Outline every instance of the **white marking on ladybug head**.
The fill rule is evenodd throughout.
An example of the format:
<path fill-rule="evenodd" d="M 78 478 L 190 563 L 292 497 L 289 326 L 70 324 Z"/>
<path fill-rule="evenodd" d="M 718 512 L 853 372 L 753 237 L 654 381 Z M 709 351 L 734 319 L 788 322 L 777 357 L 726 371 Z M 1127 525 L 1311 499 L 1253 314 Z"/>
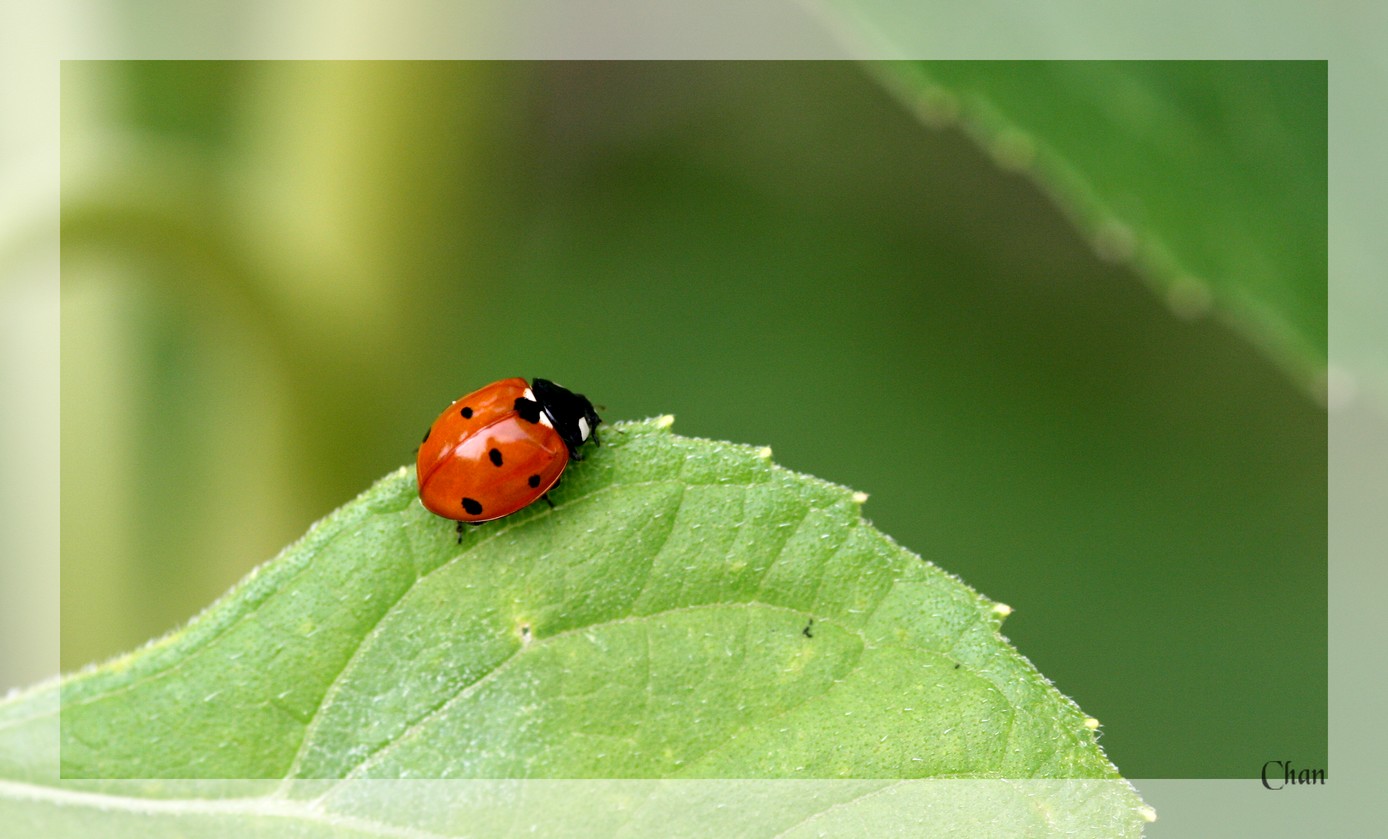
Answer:
<path fill-rule="evenodd" d="M 578 426 L 580 433 L 580 439 L 585 441 L 588 439 L 591 430 L 585 416 L 578 419 Z"/>
<path fill-rule="evenodd" d="M 531 388 L 527 387 L 523 393 L 523 398 L 528 401 L 536 401 L 533 392 Z"/>
<path fill-rule="evenodd" d="M 546 410 L 541 410 L 539 414 L 539 422 L 546 427 L 553 429 L 554 426 Z"/>

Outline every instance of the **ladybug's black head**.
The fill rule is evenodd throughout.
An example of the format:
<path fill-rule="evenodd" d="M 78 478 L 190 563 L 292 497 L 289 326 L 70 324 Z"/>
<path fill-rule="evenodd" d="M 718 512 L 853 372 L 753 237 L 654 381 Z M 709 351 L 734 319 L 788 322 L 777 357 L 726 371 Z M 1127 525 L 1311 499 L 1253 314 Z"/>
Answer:
<path fill-rule="evenodd" d="M 582 395 L 574 393 L 548 380 L 536 378 L 532 380 L 532 391 L 535 399 L 552 423 L 555 430 L 564 441 L 574 459 L 581 459 L 577 449 L 590 439 L 597 445 L 596 427 L 601 421 L 590 401 Z"/>

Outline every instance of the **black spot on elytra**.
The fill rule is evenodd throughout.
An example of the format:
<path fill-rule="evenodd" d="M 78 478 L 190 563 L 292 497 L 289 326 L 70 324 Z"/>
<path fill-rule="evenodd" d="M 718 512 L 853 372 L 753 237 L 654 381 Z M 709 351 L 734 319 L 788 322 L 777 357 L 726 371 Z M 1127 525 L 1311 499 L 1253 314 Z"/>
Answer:
<path fill-rule="evenodd" d="M 464 406 L 460 412 L 461 416 L 465 419 L 470 419 L 473 415 L 473 410 L 469 407 Z"/>
<path fill-rule="evenodd" d="M 471 498 L 463 498 L 461 503 L 465 511 L 470 515 L 478 515 L 482 513 L 483 509 L 482 504 Z"/>
<path fill-rule="evenodd" d="M 503 461 L 502 454 L 498 448 L 491 448 L 489 452 L 489 458 L 494 465 L 494 466 L 499 467 L 503 465 Z"/>
<path fill-rule="evenodd" d="M 541 479 L 538 474 L 532 474 L 528 479 L 528 485 L 532 488 L 536 488 L 539 486 Z"/>
<path fill-rule="evenodd" d="M 513 407 L 517 414 L 527 421 L 533 423 L 538 423 L 540 418 L 540 404 L 535 401 L 521 397 L 515 399 Z"/>

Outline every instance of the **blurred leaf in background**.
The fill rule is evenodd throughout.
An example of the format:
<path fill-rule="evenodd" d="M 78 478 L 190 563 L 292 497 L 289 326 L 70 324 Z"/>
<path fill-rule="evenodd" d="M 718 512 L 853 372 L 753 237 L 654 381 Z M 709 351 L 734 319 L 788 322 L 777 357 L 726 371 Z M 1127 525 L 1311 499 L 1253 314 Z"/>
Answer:
<path fill-rule="evenodd" d="M 773 445 L 779 463 L 871 492 L 866 512 L 883 531 L 1019 611 L 1007 626 L 1018 648 L 1105 725 L 1104 747 L 1128 777 L 1249 777 L 1273 754 L 1323 766 L 1326 753 L 1326 419 L 1313 387 L 1325 353 L 1325 64 L 865 65 L 846 63 L 67 63 L 63 80 L 63 666 L 69 669 L 127 649 L 180 623 L 321 516 L 409 458 L 424 426 L 453 397 L 504 375 L 544 375 L 591 395 L 613 420 L 674 412 L 684 433 Z M 1124 133 L 1076 115 L 1093 102 L 1110 104 Z M 1257 148 L 1229 132 L 1256 125 Z"/>
<path fill-rule="evenodd" d="M 1179 315 L 1191 317 L 1217 311 L 1312 390 L 1323 389 L 1327 347 L 1327 168 L 1313 163 L 1328 158 L 1328 138 L 1325 108 L 1328 68 L 1324 62 L 1036 62 L 1020 73 L 1015 62 L 890 62 L 875 66 L 927 120 L 958 120 L 1002 165 L 1029 172 L 1091 238 L 1098 254 L 1132 262 Z"/>

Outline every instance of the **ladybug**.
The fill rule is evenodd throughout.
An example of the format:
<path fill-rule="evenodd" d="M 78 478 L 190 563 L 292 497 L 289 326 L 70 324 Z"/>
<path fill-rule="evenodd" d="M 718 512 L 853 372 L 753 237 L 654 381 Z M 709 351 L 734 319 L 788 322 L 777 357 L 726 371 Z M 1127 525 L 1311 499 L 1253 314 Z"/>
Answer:
<path fill-rule="evenodd" d="M 580 447 L 589 440 L 600 446 L 595 429 L 601 421 L 588 399 L 540 377 L 529 384 L 521 377 L 500 380 L 455 400 L 430 426 L 417 453 L 417 479 L 421 503 L 434 514 L 457 521 L 460 542 L 464 523 L 478 524 L 512 514 L 546 495 L 557 484 L 569 460 L 582 460 Z"/>

